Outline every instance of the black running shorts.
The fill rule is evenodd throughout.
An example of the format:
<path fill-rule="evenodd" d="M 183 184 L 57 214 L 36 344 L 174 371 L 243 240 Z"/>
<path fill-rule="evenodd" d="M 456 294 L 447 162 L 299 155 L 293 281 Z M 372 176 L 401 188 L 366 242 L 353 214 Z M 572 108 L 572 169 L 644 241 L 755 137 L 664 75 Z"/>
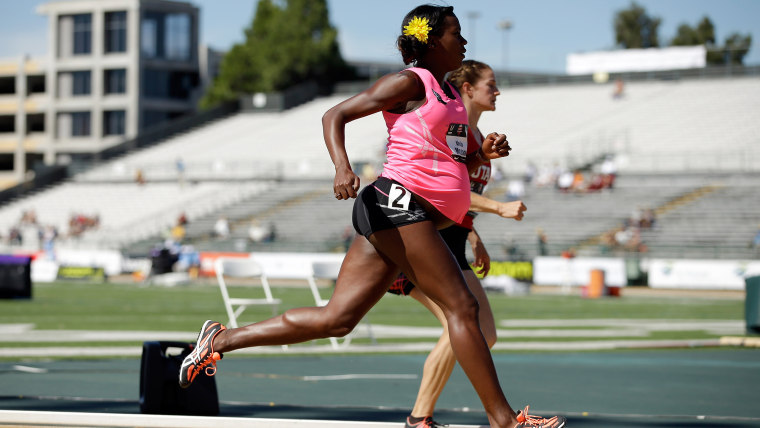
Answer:
<path fill-rule="evenodd" d="M 355 230 L 360 234 L 368 238 L 373 233 L 379 231 L 430 220 L 429 215 L 423 207 L 417 203 L 413 194 L 399 183 L 393 180 L 380 176 L 375 182 L 362 189 L 358 195 L 353 207 L 352 221 Z"/>
<path fill-rule="evenodd" d="M 446 244 L 455 257 L 462 271 L 469 270 L 473 270 L 466 259 L 465 250 L 465 246 L 470 229 L 465 228 L 458 225 L 454 225 L 439 231 Z M 415 286 L 402 272 L 391 285 L 387 291 L 390 293 L 400 295 L 408 295 Z"/>

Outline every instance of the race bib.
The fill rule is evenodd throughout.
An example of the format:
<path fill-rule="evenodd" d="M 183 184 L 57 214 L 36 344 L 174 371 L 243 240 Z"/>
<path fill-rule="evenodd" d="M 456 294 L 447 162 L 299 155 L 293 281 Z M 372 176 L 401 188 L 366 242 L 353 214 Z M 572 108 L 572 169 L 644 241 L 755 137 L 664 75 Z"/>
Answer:
<path fill-rule="evenodd" d="M 388 203 L 387 207 L 392 209 L 408 211 L 411 198 L 411 192 L 402 186 L 396 183 L 393 183 L 390 188 L 388 199 Z"/>
<path fill-rule="evenodd" d="M 467 138 L 468 124 L 461 124 L 451 123 L 448 128 L 446 137 L 446 141 L 452 153 L 453 159 L 460 162 L 465 162 L 467 153 Z"/>

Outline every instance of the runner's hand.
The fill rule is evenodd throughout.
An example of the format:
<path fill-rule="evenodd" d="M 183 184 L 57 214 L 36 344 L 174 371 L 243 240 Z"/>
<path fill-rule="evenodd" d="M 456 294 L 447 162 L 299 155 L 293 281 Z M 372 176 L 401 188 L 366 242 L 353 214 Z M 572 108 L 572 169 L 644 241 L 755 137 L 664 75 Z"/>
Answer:
<path fill-rule="evenodd" d="M 481 149 L 486 158 L 491 159 L 495 159 L 508 156 L 511 149 L 507 140 L 506 135 L 493 132 L 485 136 Z"/>
<path fill-rule="evenodd" d="M 527 208 L 522 202 L 518 200 L 519 201 L 507 202 L 503 202 L 499 203 L 498 208 L 498 215 L 504 218 L 512 218 L 518 221 L 521 221 Z"/>
<path fill-rule="evenodd" d="M 471 244 L 474 258 L 472 265 L 476 268 L 476 272 L 484 276 L 484 277 L 489 273 L 490 269 L 490 256 L 487 251 L 482 241 L 479 238 L 476 242 Z"/>
<path fill-rule="evenodd" d="M 343 199 L 356 198 L 360 185 L 360 178 L 349 168 L 342 168 L 337 170 L 336 171 L 334 182 L 334 192 L 335 198 L 339 200 Z"/>

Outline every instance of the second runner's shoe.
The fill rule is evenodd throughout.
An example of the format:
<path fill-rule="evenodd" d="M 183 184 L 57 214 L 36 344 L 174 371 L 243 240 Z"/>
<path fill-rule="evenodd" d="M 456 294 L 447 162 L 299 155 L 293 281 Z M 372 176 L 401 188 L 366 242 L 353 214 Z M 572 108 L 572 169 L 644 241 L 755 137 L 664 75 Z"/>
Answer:
<path fill-rule="evenodd" d="M 216 371 L 216 362 L 222 358 L 222 354 L 214 351 L 212 346 L 213 340 L 218 333 L 227 329 L 221 323 L 210 320 L 207 320 L 200 331 L 195 347 L 188 356 L 184 359 L 179 372 L 179 387 L 186 388 L 191 384 L 203 368 L 207 376 L 213 376 Z"/>
<path fill-rule="evenodd" d="M 440 424 L 434 421 L 432 417 L 426 417 L 422 420 L 415 423 L 411 423 L 409 417 L 408 417 L 406 421 L 405 428 L 429 428 L 446 427 L 447 425 Z"/>

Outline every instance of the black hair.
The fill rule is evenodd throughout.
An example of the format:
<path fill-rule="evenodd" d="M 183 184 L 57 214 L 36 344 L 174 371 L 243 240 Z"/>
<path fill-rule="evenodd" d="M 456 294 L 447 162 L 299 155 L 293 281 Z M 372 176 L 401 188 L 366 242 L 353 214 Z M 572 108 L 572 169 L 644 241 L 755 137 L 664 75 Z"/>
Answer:
<path fill-rule="evenodd" d="M 443 33 L 443 27 L 446 17 L 451 16 L 455 16 L 452 6 L 442 6 L 427 4 L 417 7 L 408 13 L 402 22 L 401 31 L 402 34 L 397 38 L 397 47 L 402 54 L 402 58 L 405 64 L 413 63 L 418 61 L 422 58 L 429 48 L 429 44 L 419 41 L 415 36 L 403 34 L 404 29 L 414 17 L 426 18 L 431 29 L 429 35 L 441 36 Z"/>

